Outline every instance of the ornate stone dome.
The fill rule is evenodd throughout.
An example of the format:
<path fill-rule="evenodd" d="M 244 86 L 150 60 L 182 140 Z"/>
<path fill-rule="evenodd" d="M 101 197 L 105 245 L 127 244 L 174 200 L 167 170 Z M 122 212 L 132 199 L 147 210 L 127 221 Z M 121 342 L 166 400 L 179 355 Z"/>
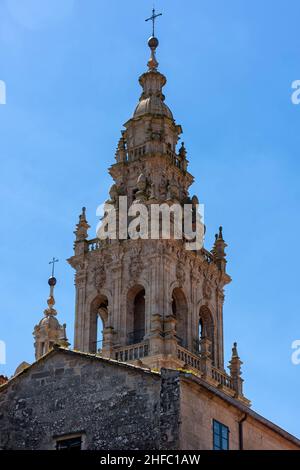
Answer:
<path fill-rule="evenodd" d="M 171 111 L 168 106 L 164 102 L 165 97 L 162 90 L 166 83 L 166 77 L 157 70 L 158 64 L 155 54 L 156 49 L 159 43 L 157 37 L 150 37 L 148 43 L 151 50 L 151 56 L 148 62 L 148 71 L 142 74 L 139 79 L 139 83 L 143 89 L 143 92 L 139 102 L 135 110 L 133 117 L 135 118 L 149 114 L 160 116 L 164 116 L 173 120 L 173 116 Z"/>
<path fill-rule="evenodd" d="M 45 317 L 40 321 L 39 326 L 48 327 L 52 329 L 56 329 L 60 328 L 60 326 L 59 322 L 56 317 L 53 316 L 53 315 L 49 315 Z"/>
<path fill-rule="evenodd" d="M 134 117 L 139 117 L 148 114 L 156 115 L 165 116 L 171 119 L 173 119 L 172 113 L 168 106 L 164 103 L 160 97 L 156 96 L 151 96 L 141 100 L 137 106 L 134 113 Z"/>

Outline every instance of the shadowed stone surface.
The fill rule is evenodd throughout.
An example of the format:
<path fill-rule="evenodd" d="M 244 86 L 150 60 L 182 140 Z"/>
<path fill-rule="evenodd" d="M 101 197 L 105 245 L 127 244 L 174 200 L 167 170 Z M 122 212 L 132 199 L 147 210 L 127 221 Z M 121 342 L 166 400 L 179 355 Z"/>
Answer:
<path fill-rule="evenodd" d="M 70 352 L 54 351 L 19 376 L 0 392 L 0 449 L 55 449 L 55 437 L 71 434 L 82 433 L 85 437 L 85 447 L 89 449 L 150 449 L 169 448 L 178 445 L 179 382 L 177 371 L 162 371 L 162 376 L 140 369 Z"/>

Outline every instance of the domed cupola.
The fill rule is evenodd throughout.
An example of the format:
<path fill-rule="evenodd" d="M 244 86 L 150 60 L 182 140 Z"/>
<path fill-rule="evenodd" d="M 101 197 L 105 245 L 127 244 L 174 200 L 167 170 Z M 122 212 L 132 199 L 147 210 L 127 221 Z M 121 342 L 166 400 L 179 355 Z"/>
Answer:
<path fill-rule="evenodd" d="M 165 97 L 162 92 L 162 89 L 166 83 L 166 77 L 157 70 L 158 64 L 155 53 L 159 43 L 158 39 L 155 37 L 149 37 L 148 44 L 151 50 L 151 56 L 148 62 L 148 66 L 149 70 L 140 77 L 139 82 L 143 89 L 143 91 L 139 103 L 136 108 L 133 117 L 136 118 L 149 114 L 159 116 L 164 116 L 173 120 L 173 116 L 171 111 L 168 106 L 164 103 Z"/>
<path fill-rule="evenodd" d="M 153 27 L 152 34 L 148 41 L 148 45 L 150 49 L 150 57 L 147 63 L 147 69 L 139 78 L 139 83 L 142 88 L 142 92 L 132 117 L 124 123 L 124 130 L 122 130 L 115 154 L 116 164 L 110 168 L 110 173 L 119 188 L 120 194 L 128 193 L 132 199 L 137 190 L 136 185 L 138 176 L 143 172 L 147 178 L 147 195 L 152 197 L 155 195 L 168 193 L 160 188 L 166 183 L 157 181 L 161 176 L 163 166 L 168 173 L 170 166 L 172 172 L 176 167 L 176 173 L 182 172 L 176 176 L 182 180 L 177 182 L 183 196 L 187 193 L 187 189 L 193 181 L 193 177 L 187 171 L 188 164 L 185 148 L 178 149 L 178 144 L 182 131 L 181 125 L 177 124 L 170 109 L 165 102 L 163 89 L 167 82 L 166 76 L 157 69 L 159 65 L 156 56 L 156 51 L 159 43 Z M 169 177 L 164 176 L 167 186 L 175 178 L 171 173 Z M 153 8 L 153 14 L 148 20 L 154 21 L 161 14 L 156 14 Z M 161 166 L 158 172 L 158 165 Z"/>
<path fill-rule="evenodd" d="M 61 325 L 56 317 L 57 312 L 54 308 L 55 303 L 54 294 L 54 288 L 56 284 L 56 279 L 54 276 L 54 262 L 59 261 L 53 258 L 53 265 L 52 276 L 49 278 L 48 283 L 50 287 L 50 294 L 47 301 L 48 307 L 44 311 L 44 318 L 35 326 L 33 334 L 35 339 L 35 356 L 37 360 L 49 351 L 56 343 L 64 347 L 68 347 L 69 345 L 66 335 L 66 324 Z"/>

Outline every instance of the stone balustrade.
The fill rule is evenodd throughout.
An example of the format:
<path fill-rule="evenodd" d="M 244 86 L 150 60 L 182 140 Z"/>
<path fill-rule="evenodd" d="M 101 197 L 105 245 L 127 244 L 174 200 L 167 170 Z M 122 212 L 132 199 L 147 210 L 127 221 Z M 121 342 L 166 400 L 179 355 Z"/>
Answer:
<path fill-rule="evenodd" d="M 94 251 L 100 249 L 102 245 L 101 241 L 97 238 L 93 239 L 88 241 L 88 247 L 89 251 Z"/>
<path fill-rule="evenodd" d="M 220 370 L 213 367 L 212 370 L 212 378 L 218 382 L 218 384 L 231 389 L 234 390 L 234 389 L 231 377 L 224 372 L 220 371 Z"/>
<path fill-rule="evenodd" d="M 188 366 L 190 366 L 200 371 L 201 371 L 201 363 L 200 356 L 193 354 L 184 348 L 180 346 L 177 346 L 177 357 L 182 361 Z"/>
<path fill-rule="evenodd" d="M 149 352 L 149 347 L 148 342 L 142 342 L 136 344 L 122 347 L 114 350 L 116 360 L 123 362 L 138 360 L 148 356 Z"/>
<path fill-rule="evenodd" d="M 177 346 L 177 355 L 178 359 L 184 362 L 186 367 L 190 367 L 196 369 L 202 373 L 203 372 L 202 368 L 201 355 L 197 355 L 190 352 L 183 347 Z M 221 386 L 229 389 L 234 390 L 232 380 L 230 376 L 224 372 L 212 366 L 211 371 L 211 378 L 215 381 Z"/>

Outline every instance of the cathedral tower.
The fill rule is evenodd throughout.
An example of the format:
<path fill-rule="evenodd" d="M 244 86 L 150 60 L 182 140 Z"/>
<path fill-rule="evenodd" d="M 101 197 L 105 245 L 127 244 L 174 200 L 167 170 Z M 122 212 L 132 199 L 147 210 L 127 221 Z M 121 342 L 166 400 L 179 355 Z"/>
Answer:
<path fill-rule="evenodd" d="M 184 238 L 152 239 L 120 237 L 104 240 L 88 239 L 88 224 L 84 207 L 75 230 L 74 254 L 68 261 L 76 271 L 75 281 L 76 289 L 75 349 L 123 361 L 158 369 L 162 367 L 190 369 L 216 387 L 222 387 L 228 394 L 248 403 L 243 396 L 239 357 L 235 345 L 229 375 L 224 369 L 223 320 L 224 286 L 230 282 L 230 276 L 226 272 L 225 244 L 221 226 L 211 252 L 205 249 L 187 250 Z M 187 153 L 184 143 L 178 144 L 183 129 L 176 122 L 162 92 L 167 78 L 158 71 L 156 52 L 159 42 L 153 35 L 148 42 L 150 53 L 147 71 L 140 76 L 139 81 L 142 88 L 142 93 L 133 115 L 124 125 L 115 155 L 115 163 L 108 169 L 114 181 L 109 193 L 108 202 L 119 212 L 119 197 L 127 197 L 128 206 L 141 203 L 147 206 L 164 204 L 170 207 L 174 204 L 196 206 L 199 198 L 190 195 L 189 188 L 194 180 L 188 169 Z M 103 330 L 102 340 L 99 331 Z"/>

